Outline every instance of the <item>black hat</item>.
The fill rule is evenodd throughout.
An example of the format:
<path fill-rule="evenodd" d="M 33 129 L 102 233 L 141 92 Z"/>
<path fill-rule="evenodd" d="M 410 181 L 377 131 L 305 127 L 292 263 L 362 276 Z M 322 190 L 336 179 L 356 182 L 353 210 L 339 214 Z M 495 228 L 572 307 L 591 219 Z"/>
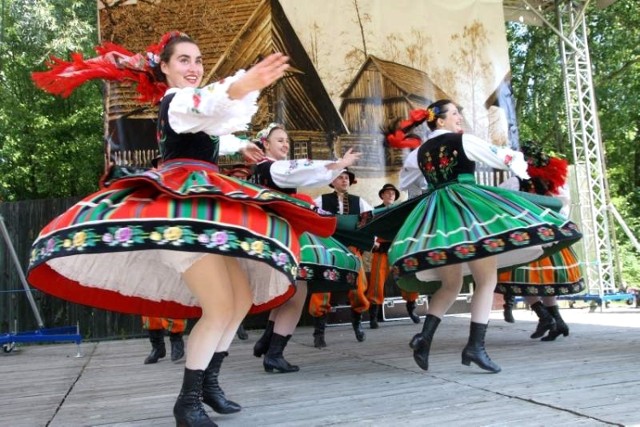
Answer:
<path fill-rule="evenodd" d="M 549 163 L 549 156 L 542 151 L 542 146 L 539 142 L 532 140 L 526 140 L 521 143 L 521 150 L 527 162 L 528 163 L 536 167 L 546 167 Z"/>
<path fill-rule="evenodd" d="M 345 168 L 341 172 L 338 176 L 339 176 L 343 173 L 345 173 L 348 175 L 349 179 L 350 186 L 356 183 L 357 183 L 357 181 L 354 173 Z M 333 184 L 331 183 L 328 185 L 332 188 L 334 188 Z"/>
<path fill-rule="evenodd" d="M 396 198 L 397 201 L 400 197 L 400 193 L 398 189 L 392 184 L 391 183 L 387 183 L 383 185 L 383 187 L 379 190 L 378 194 L 380 199 L 381 198 L 382 200 L 382 193 L 387 190 L 390 189 L 394 190 Z"/>

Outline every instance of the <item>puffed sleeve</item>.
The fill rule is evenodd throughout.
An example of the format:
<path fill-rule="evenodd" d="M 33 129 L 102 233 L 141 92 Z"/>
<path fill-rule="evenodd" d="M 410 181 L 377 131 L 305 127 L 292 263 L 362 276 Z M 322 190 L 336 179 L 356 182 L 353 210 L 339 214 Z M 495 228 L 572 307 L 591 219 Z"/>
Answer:
<path fill-rule="evenodd" d="M 511 190 L 518 191 L 520 190 L 520 183 L 519 179 L 515 176 L 511 176 L 500 184 L 499 187 Z"/>
<path fill-rule="evenodd" d="M 295 159 L 293 160 L 274 161 L 270 167 L 271 177 L 275 184 L 282 188 L 290 188 L 305 187 L 322 186 L 330 184 L 343 171 L 338 168 L 332 170 L 325 167 L 334 161 L 321 161 L 305 159 Z"/>
<path fill-rule="evenodd" d="M 168 113 L 170 126 L 176 133 L 191 133 L 204 132 L 210 135 L 223 135 L 247 129 L 247 125 L 257 110 L 257 99 L 260 91 L 252 91 L 243 98 L 236 100 L 230 99 L 227 93 L 229 86 L 240 78 L 246 71 L 240 70 L 233 76 L 200 88 L 169 89 L 176 93 L 170 104 Z"/>
<path fill-rule="evenodd" d="M 360 209 L 362 213 L 372 211 L 374 210 L 372 206 L 365 200 L 361 197 L 360 198 Z"/>
<path fill-rule="evenodd" d="M 509 148 L 496 146 L 472 135 L 463 134 L 463 147 L 467 156 L 471 160 L 484 163 L 489 166 L 497 169 L 510 170 L 518 177 L 524 179 L 529 179 L 530 177 L 527 171 L 527 164 L 521 152 L 513 150 Z"/>
<path fill-rule="evenodd" d="M 422 190 L 427 188 L 427 182 L 419 168 L 417 160 L 417 155 L 418 149 L 413 149 L 409 154 L 405 160 L 402 169 L 400 170 L 399 185 L 400 190 L 408 190 L 414 187 L 418 187 Z"/>
<path fill-rule="evenodd" d="M 570 192 L 567 184 L 563 185 L 563 186 L 558 188 L 558 193 L 554 196 L 561 201 L 562 205 L 559 213 L 565 217 L 569 217 L 570 213 L 570 207 L 571 209 L 570 202 L 571 202 L 570 197 Z"/>
<path fill-rule="evenodd" d="M 226 135 L 221 135 L 219 138 L 219 155 L 226 155 L 238 152 L 243 148 L 247 146 L 248 142 L 231 134 Z"/>

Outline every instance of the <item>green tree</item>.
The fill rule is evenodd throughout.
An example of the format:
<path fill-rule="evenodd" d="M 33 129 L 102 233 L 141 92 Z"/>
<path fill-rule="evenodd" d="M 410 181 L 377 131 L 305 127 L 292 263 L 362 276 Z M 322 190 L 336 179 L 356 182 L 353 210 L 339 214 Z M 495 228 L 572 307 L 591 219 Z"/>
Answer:
<path fill-rule="evenodd" d="M 80 51 L 92 55 L 92 49 L 97 43 L 97 15 L 95 2 L 76 0 L 3 0 L 0 34 L 0 145 L 0 199 L 5 201 L 81 195 L 96 189 L 99 176 L 103 169 L 103 114 L 101 86 L 98 82 L 80 88 L 70 97 L 66 99 L 50 95 L 36 88 L 31 80 L 30 72 L 44 69 L 44 63 L 51 54 L 66 58 L 71 51 Z"/>

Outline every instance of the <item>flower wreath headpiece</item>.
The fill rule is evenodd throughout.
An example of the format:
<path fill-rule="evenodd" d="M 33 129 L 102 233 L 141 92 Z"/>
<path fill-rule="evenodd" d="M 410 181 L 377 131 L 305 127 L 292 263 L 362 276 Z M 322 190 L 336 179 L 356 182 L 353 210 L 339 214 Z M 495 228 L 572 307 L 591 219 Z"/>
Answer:
<path fill-rule="evenodd" d="M 387 141 L 392 148 L 408 148 L 413 149 L 419 147 L 422 142 L 418 136 L 414 134 L 407 134 L 413 129 L 426 121 L 428 123 L 435 121 L 440 112 L 440 107 L 435 106 L 427 109 L 416 109 L 411 111 L 408 118 L 399 122 L 394 129 L 388 129 L 385 135 Z"/>
<path fill-rule="evenodd" d="M 71 61 L 66 61 L 58 57 L 51 56 L 47 62 L 48 71 L 32 72 L 32 79 L 38 87 L 52 94 L 67 97 L 77 88 L 88 81 L 99 79 L 134 84 L 139 95 L 137 102 L 157 104 L 163 96 L 167 89 L 166 83 L 157 81 L 151 69 L 160 63 L 159 55 L 173 37 L 188 36 L 180 31 L 171 31 L 164 34 L 158 44 L 151 45 L 145 50 L 145 54 L 136 54 L 117 44 L 110 42 L 105 42 L 95 48 L 99 56 L 85 60 L 82 53 L 75 52 L 71 54 Z"/>
<path fill-rule="evenodd" d="M 255 141 L 261 143 L 264 147 L 264 141 L 265 143 L 269 135 L 273 130 L 277 128 L 285 130 L 284 125 L 281 124 L 276 122 L 272 122 L 266 127 L 261 130 L 256 134 Z"/>
<path fill-rule="evenodd" d="M 168 43 L 173 39 L 177 37 L 189 37 L 186 33 L 174 30 L 166 33 L 162 36 L 161 40 L 156 44 L 148 46 L 146 50 L 146 54 L 147 66 L 151 68 L 158 66 L 160 63 L 160 55 L 163 51 Z"/>

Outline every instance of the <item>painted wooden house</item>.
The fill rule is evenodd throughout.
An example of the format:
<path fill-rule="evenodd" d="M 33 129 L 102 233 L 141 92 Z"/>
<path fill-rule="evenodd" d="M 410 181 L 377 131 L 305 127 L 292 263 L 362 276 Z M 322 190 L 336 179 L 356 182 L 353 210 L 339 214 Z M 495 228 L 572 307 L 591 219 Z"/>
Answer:
<path fill-rule="evenodd" d="M 365 154 L 365 159 L 359 162 L 358 167 L 364 173 L 375 175 L 391 170 L 396 170 L 402 165 L 402 151 L 385 148 L 383 129 L 396 119 L 404 119 L 412 109 L 425 108 L 436 99 L 447 98 L 447 94 L 431 80 L 427 74 L 422 71 L 397 63 L 383 60 L 370 54 L 354 77 L 351 83 L 341 94 L 342 102 L 339 110 L 351 134 L 341 138 L 341 144 L 355 146 Z"/>

